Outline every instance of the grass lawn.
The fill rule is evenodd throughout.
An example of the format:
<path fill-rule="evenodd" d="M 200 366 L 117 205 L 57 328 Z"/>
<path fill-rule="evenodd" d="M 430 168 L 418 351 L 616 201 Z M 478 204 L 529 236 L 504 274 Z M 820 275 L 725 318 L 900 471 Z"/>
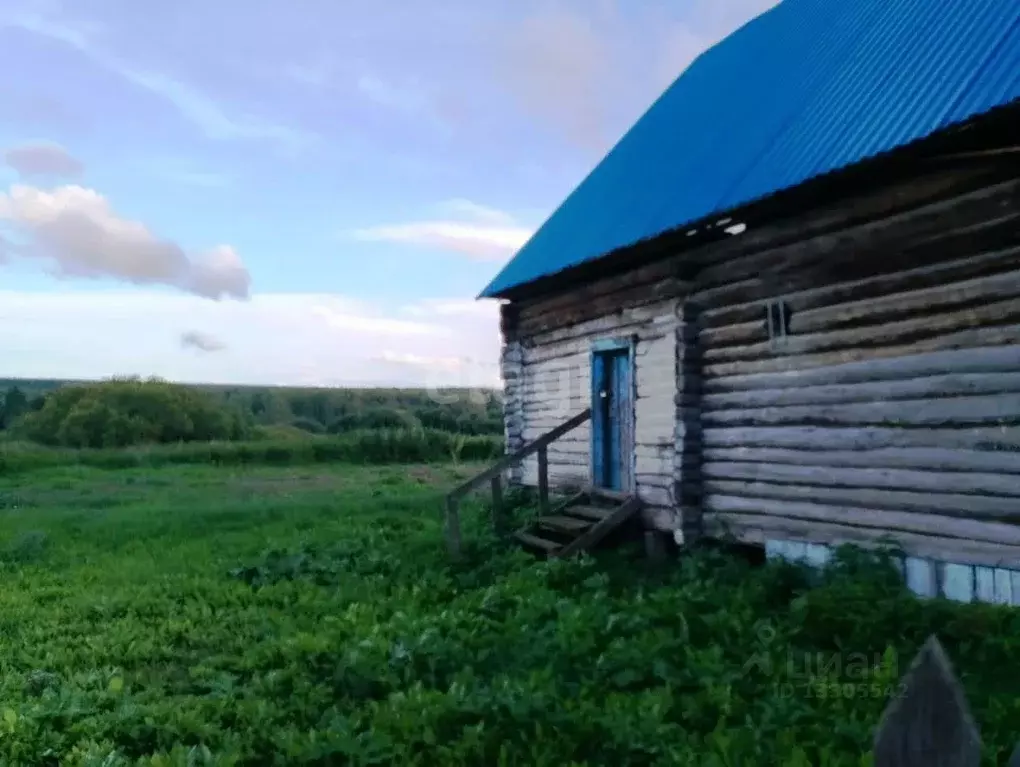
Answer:
<path fill-rule="evenodd" d="M 961 674 L 985 740 L 987 765 L 1002 763 L 1020 733 L 1020 614 L 1005 608 L 917 601 L 903 592 L 889 568 L 850 556 L 821 576 L 788 565 L 756 568 L 718 553 L 702 551 L 655 572 L 629 551 L 570 562 L 541 562 L 484 540 L 481 507 L 465 507 L 468 561 L 452 565 L 442 549 L 439 497 L 472 467 L 316 467 L 297 469 L 184 466 L 114 471 L 68 465 L 0 478 L 0 765 L 419 765 L 568 767 L 572 765 L 866 765 L 873 726 L 911 657 L 931 630 L 939 633 Z"/>

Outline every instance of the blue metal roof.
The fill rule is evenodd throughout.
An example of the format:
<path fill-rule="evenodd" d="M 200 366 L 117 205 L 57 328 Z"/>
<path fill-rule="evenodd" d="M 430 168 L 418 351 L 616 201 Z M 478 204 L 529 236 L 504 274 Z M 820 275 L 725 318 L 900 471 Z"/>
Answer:
<path fill-rule="evenodd" d="M 518 252 L 481 294 L 491 297 L 661 233 L 724 212 L 926 136 L 948 126 L 1020 98 L 1020 1 L 1008 0 L 784 0 L 697 58 Z"/>

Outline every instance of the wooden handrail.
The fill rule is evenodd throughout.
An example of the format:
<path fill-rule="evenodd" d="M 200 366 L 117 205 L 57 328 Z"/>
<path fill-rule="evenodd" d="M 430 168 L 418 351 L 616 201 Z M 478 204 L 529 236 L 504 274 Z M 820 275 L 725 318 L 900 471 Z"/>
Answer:
<path fill-rule="evenodd" d="M 588 420 L 591 416 L 591 408 L 586 409 L 513 453 L 508 454 L 487 469 L 448 493 L 447 498 L 459 499 L 468 493 L 483 485 L 494 477 L 528 457 Z"/>
<path fill-rule="evenodd" d="M 493 524 L 498 533 L 503 531 L 502 473 L 533 454 L 538 453 L 539 487 L 540 506 L 545 514 L 549 503 L 548 466 L 547 447 L 554 441 L 591 418 L 591 409 L 587 408 L 520 449 L 504 457 L 484 471 L 452 490 L 446 497 L 446 530 L 448 546 L 454 556 L 460 555 L 460 527 L 458 506 L 461 498 L 488 482 L 491 486 L 493 497 Z"/>

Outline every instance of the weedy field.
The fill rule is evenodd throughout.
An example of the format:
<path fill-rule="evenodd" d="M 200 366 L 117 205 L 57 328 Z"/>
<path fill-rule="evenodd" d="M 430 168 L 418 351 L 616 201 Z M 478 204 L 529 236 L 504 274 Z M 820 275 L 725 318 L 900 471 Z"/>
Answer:
<path fill-rule="evenodd" d="M 1020 732 L 1020 614 L 992 606 L 917 602 L 904 593 L 886 563 L 848 554 L 821 576 L 788 566 L 755 567 L 719 552 L 702 551 L 656 571 L 628 551 L 570 562 L 540 562 L 484 539 L 483 509 L 467 507 L 468 560 L 452 565 L 442 547 L 439 498 L 467 470 L 436 466 L 261 468 L 182 466 L 106 470 L 74 464 L 0 476 L 0 764 L 17 765 L 409 765 L 566 767 L 570 765 L 867 765 L 872 728 L 907 664 L 928 633 L 936 629 L 957 665 L 985 738 L 987 765 L 1002 763 Z"/>

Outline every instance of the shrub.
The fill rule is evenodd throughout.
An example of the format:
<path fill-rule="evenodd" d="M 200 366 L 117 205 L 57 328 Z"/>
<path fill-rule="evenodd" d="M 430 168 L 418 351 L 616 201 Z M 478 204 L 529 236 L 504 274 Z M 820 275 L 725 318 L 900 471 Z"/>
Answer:
<path fill-rule="evenodd" d="M 79 448 L 115 448 L 141 444 L 243 439 L 251 434 L 249 425 L 239 412 L 220 403 L 199 389 L 154 379 L 116 379 L 97 383 L 64 386 L 48 396 L 41 409 L 25 414 L 15 426 L 16 435 L 44 445 Z"/>

